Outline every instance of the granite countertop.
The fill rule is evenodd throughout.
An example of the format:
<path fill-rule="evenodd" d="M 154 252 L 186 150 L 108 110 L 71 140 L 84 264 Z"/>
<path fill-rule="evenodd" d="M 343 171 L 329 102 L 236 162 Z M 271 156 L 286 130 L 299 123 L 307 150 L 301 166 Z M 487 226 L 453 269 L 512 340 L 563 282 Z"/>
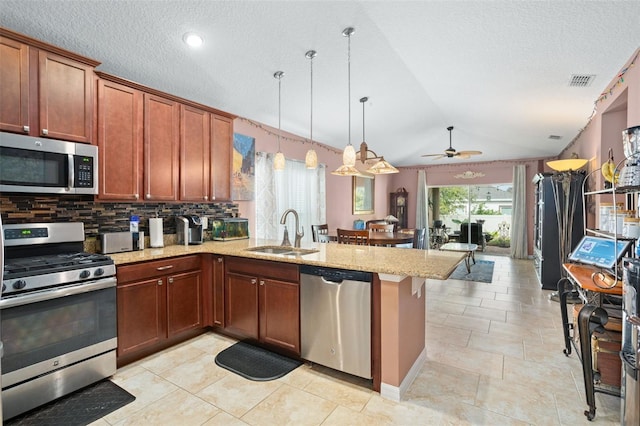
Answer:
<path fill-rule="evenodd" d="M 117 266 L 126 264 L 192 254 L 208 253 L 290 263 L 311 265 L 405 276 L 439 279 L 443 280 L 447 278 L 464 258 L 467 253 L 387 247 L 347 245 L 334 243 L 324 243 L 303 242 L 302 249 L 317 249 L 319 252 L 302 255 L 267 254 L 249 251 L 245 249 L 260 246 L 280 246 L 280 241 L 268 240 L 245 239 L 225 242 L 209 241 L 199 245 L 171 245 L 161 248 L 147 248 L 140 251 L 110 254 Z"/>

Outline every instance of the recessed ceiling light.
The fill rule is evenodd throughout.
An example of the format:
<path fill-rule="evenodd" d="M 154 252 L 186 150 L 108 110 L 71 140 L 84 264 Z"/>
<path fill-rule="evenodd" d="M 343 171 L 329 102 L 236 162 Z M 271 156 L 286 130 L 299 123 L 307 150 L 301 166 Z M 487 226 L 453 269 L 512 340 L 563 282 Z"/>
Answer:
<path fill-rule="evenodd" d="M 204 42 L 203 38 L 199 35 L 195 33 L 189 32 L 190 33 L 185 33 L 183 36 L 183 41 L 189 46 L 193 48 L 196 48 L 201 46 Z"/>

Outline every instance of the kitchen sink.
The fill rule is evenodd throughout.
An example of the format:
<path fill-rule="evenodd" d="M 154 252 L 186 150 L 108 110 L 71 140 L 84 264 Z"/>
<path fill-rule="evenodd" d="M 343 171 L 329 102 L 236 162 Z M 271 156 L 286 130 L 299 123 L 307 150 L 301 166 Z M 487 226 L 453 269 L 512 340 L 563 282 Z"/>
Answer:
<path fill-rule="evenodd" d="M 246 251 L 269 254 L 300 256 L 315 253 L 316 253 L 320 250 L 314 249 L 309 249 L 297 248 L 289 246 L 259 246 L 251 248 L 245 249 Z"/>

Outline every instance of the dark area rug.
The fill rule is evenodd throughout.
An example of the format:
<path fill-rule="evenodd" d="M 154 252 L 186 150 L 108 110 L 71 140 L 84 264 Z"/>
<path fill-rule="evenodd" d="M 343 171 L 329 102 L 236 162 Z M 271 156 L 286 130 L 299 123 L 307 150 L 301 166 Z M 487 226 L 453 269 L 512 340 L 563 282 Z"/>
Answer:
<path fill-rule="evenodd" d="M 109 380 L 103 380 L 94 384 L 8 420 L 4 422 L 5 426 L 27 425 L 50 426 L 77 426 L 89 424 L 126 405 L 135 400 L 135 397 Z"/>
<path fill-rule="evenodd" d="M 244 342 L 238 342 L 230 347 L 220 352 L 215 359 L 216 364 L 245 378 L 255 381 L 265 381 L 274 380 L 287 374 L 302 364 L 302 362 L 280 355 Z"/>
<path fill-rule="evenodd" d="M 458 265 L 458 266 L 450 276 L 449 278 L 468 281 L 491 283 L 494 269 L 494 261 L 476 260 L 475 264 L 471 263 L 471 272 L 468 273 L 464 262 Z"/>

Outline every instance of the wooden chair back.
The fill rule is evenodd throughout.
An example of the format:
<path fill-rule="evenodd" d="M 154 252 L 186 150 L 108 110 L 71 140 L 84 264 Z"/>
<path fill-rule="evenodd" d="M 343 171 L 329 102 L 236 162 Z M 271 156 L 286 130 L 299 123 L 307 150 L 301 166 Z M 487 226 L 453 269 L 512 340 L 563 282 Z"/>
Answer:
<path fill-rule="evenodd" d="M 350 230 L 337 228 L 337 243 L 341 244 L 369 245 L 369 230 Z"/>
<path fill-rule="evenodd" d="M 321 224 L 319 225 L 313 225 L 311 226 L 312 230 L 312 234 L 313 242 L 327 242 L 329 241 L 328 237 L 329 229 L 327 224 Z M 326 238 L 322 237 L 319 236 L 326 236 Z"/>
<path fill-rule="evenodd" d="M 371 223 L 370 225 L 369 223 L 369 230 L 370 230 L 374 232 L 385 232 L 392 233 L 394 229 L 394 225 L 392 224 Z"/>

